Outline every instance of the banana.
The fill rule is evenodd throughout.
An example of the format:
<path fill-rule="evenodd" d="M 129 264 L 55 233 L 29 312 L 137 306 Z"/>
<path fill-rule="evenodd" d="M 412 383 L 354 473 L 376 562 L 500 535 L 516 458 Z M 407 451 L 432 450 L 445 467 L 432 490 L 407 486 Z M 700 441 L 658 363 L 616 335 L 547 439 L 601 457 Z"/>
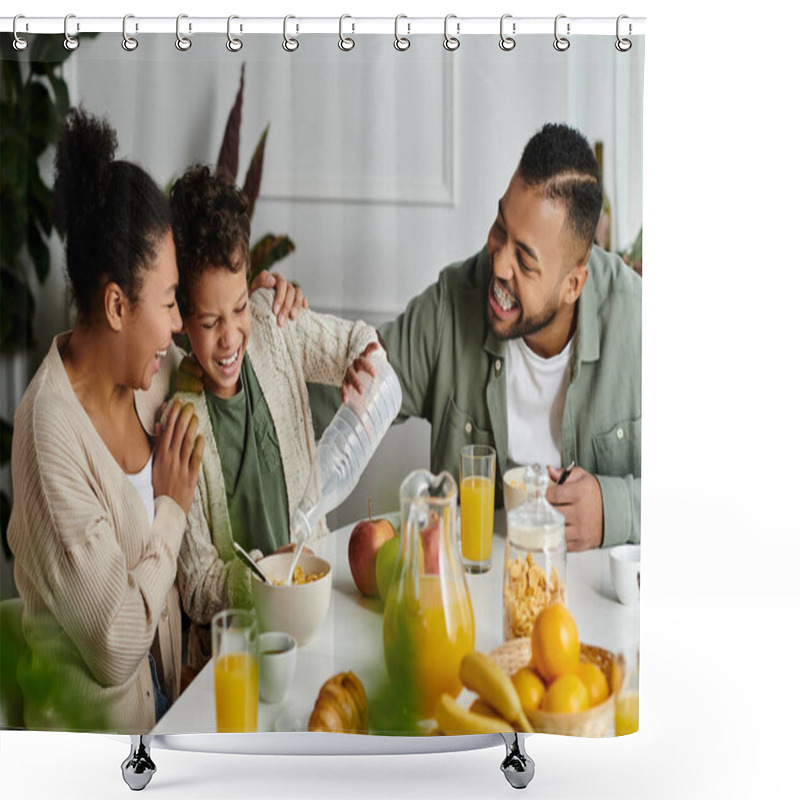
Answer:
<path fill-rule="evenodd" d="M 474 700 L 469 709 L 473 713 L 488 717 L 494 718 L 498 720 L 506 722 L 501 715 L 484 700 L 479 697 Z"/>
<path fill-rule="evenodd" d="M 512 731 L 512 727 L 507 721 L 496 718 L 474 713 L 463 708 L 449 694 L 442 694 L 437 702 L 434 713 L 438 729 L 445 735 L 456 735 L 490 733 L 504 733 Z"/>
<path fill-rule="evenodd" d="M 463 657 L 460 667 L 460 679 L 464 686 L 475 692 L 493 708 L 517 730 L 529 733 L 534 732 L 527 717 L 523 710 L 516 690 L 511 680 L 488 655 L 477 651 L 472 651 Z"/>

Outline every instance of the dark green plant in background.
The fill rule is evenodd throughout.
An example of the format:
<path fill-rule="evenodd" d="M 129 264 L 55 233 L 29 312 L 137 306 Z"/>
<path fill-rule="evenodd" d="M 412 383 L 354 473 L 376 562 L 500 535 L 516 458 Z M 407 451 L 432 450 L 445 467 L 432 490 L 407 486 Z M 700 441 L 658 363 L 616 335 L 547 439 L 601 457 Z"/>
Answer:
<path fill-rule="evenodd" d="M 235 182 L 238 172 L 245 68 L 244 64 L 241 71 L 239 88 L 232 108 L 229 115 L 216 166 L 217 174 L 224 175 Z M 290 254 L 295 248 L 294 244 L 288 236 L 268 233 L 251 245 L 251 278 L 263 270 L 269 270 L 276 262 Z M 261 184 L 264 155 L 269 129 L 268 124 L 260 137 L 250 162 L 242 190 L 248 202 L 248 215 L 252 219 Z"/>
<path fill-rule="evenodd" d="M 34 281 L 43 284 L 50 273 L 51 263 L 48 241 L 52 231 L 52 188 L 45 183 L 40 172 L 39 159 L 56 142 L 62 121 L 70 105 L 69 90 L 62 76 L 64 61 L 70 57 L 72 51 L 65 50 L 61 37 L 49 35 L 31 36 L 28 50 L 18 54 L 12 47 L 12 34 L 0 34 L 0 50 L 3 54 L 0 93 L 0 353 L 13 354 L 30 349 L 35 343 L 33 326 L 35 302 L 31 287 Z M 9 462 L 13 427 L 9 421 L 0 419 L 0 467 Z M 6 536 L 11 507 L 10 498 L 3 491 L 0 495 L 0 519 L 4 552 L 10 557 Z M 82 41 L 96 34 L 81 34 Z"/>

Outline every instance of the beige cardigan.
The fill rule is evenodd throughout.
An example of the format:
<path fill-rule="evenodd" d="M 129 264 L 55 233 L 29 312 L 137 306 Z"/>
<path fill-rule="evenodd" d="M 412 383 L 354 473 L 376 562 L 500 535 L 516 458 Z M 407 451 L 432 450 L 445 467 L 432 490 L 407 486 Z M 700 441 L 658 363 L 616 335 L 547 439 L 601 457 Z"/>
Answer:
<path fill-rule="evenodd" d="M 69 339 L 69 333 L 56 337 L 16 410 L 12 453 L 14 503 L 7 537 L 14 555 L 15 582 L 24 604 L 23 629 L 30 652 L 21 663 L 17 674 L 23 689 L 25 718 L 28 728 L 64 730 L 99 729 L 124 733 L 147 733 L 155 723 L 153 690 L 148 655 L 157 633 L 166 686 L 161 689 L 174 701 L 179 691 L 181 643 L 180 607 L 175 582 L 177 557 L 187 519 L 181 507 L 168 496 L 156 498 L 153 527 L 136 489 L 106 447 L 72 389 L 60 355 Z M 147 393 L 136 392 L 136 410 L 145 429 L 152 432 L 155 416 L 167 390 L 171 368 L 176 366 L 180 351 L 173 347 Z"/>
<path fill-rule="evenodd" d="M 306 381 L 332 385 L 341 384 L 348 367 L 370 342 L 377 342 L 376 330 L 362 322 L 352 322 L 304 310 L 296 319 L 279 328 L 272 310 L 274 291 L 260 290 L 250 297 L 251 333 L 247 351 L 274 422 L 285 476 L 289 514 L 298 505 L 306 485 L 314 452 L 314 435 Z M 179 558 L 178 577 L 183 606 L 193 623 L 207 625 L 215 613 L 225 608 L 251 605 L 250 576 L 242 562 L 235 556 L 223 474 L 204 395 L 181 394 L 181 400 L 194 403 L 206 444 L 197 488 Z M 197 668 L 208 655 L 207 635 L 199 643 L 197 626 L 193 625 L 189 648 L 189 666 Z M 323 518 L 314 532 L 316 539 L 328 532 Z"/>

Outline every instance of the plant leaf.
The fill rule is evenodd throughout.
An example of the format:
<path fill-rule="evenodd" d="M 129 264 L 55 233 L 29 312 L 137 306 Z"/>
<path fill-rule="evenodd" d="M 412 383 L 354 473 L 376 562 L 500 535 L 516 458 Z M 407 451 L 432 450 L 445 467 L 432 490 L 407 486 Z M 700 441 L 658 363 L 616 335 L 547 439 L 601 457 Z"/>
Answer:
<path fill-rule="evenodd" d="M 291 239 L 285 235 L 277 236 L 268 233 L 257 242 L 251 250 L 251 268 L 250 275 L 251 279 L 261 271 L 269 270 L 273 264 L 287 256 L 296 249 Z"/>
<path fill-rule="evenodd" d="M 228 118 L 222 144 L 218 155 L 216 171 L 218 175 L 224 176 L 235 182 L 238 171 L 240 137 L 244 81 L 244 63 L 241 70 L 239 88 L 232 108 Z"/>
<path fill-rule="evenodd" d="M 248 218 L 252 219 L 255 206 L 259 194 L 262 175 L 265 147 L 267 138 L 269 131 L 269 125 L 267 125 L 252 156 L 243 188 L 243 192 L 248 203 Z"/>
<path fill-rule="evenodd" d="M 40 284 L 44 283 L 49 273 L 50 267 L 50 254 L 49 249 L 38 227 L 30 217 L 28 221 L 27 238 L 27 248 L 33 262 L 36 274 Z"/>
<path fill-rule="evenodd" d="M 19 192 L 13 192 L 3 176 L 3 185 L 0 188 L 0 254 L 10 262 L 15 258 L 24 245 L 27 221 L 27 213 L 24 202 L 19 200 Z M 4 149 L 4 158 L 6 154 Z"/>
<path fill-rule="evenodd" d="M 4 263 L 0 269 L 0 348 L 4 353 L 21 351 L 29 348 L 34 342 L 32 323 L 35 309 L 35 302 L 32 294 L 26 282 L 22 280 Z"/>

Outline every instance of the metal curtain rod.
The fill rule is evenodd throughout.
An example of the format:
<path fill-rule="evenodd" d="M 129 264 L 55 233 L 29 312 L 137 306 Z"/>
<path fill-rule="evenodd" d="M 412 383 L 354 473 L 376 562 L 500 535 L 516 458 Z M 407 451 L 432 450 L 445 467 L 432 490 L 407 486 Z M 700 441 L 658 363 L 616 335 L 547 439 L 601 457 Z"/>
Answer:
<path fill-rule="evenodd" d="M 442 34 L 446 29 L 452 37 L 479 34 L 497 34 L 502 27 L 508 36 L 554 33 L 554 17 L 516 17 L 504 14 L 502 24 L 500 17 L 461 17 L 449 15 L 446 23 L 443 17 L 356 17 L 345 15 L 341 17 L 288 17 L 290 34 L 382 34 L 410 36 L 417 34 Z M 65 17 L 39 17 L 20 14 L 15 16 L 0 16 L 0 32 L 17 32 L 21 37 L 25 34 L 63 34 L 68 25 L 70 35 L 77 36 L 81 33 L 122 33 L 123 17 L 86 17 L 70 14 Z M 228 17 L 204 17 L 180 15 L 180 32 L 185 36 L 200 34 L 228 34 L 232 30 L 236 35 L 285 34 L 285 17 L 232 17 L 232 28 Z M 558 14 L 555 23 L 561 35 L 614 35 L 619 33 L 618 17 L 573 17 Z M 140 17 L 128 15 L 126 27 L 128 34 L 176 33 L 176 17 Z M 624 17 L 623 36 L 645 34 L 645 17 Z"/>

